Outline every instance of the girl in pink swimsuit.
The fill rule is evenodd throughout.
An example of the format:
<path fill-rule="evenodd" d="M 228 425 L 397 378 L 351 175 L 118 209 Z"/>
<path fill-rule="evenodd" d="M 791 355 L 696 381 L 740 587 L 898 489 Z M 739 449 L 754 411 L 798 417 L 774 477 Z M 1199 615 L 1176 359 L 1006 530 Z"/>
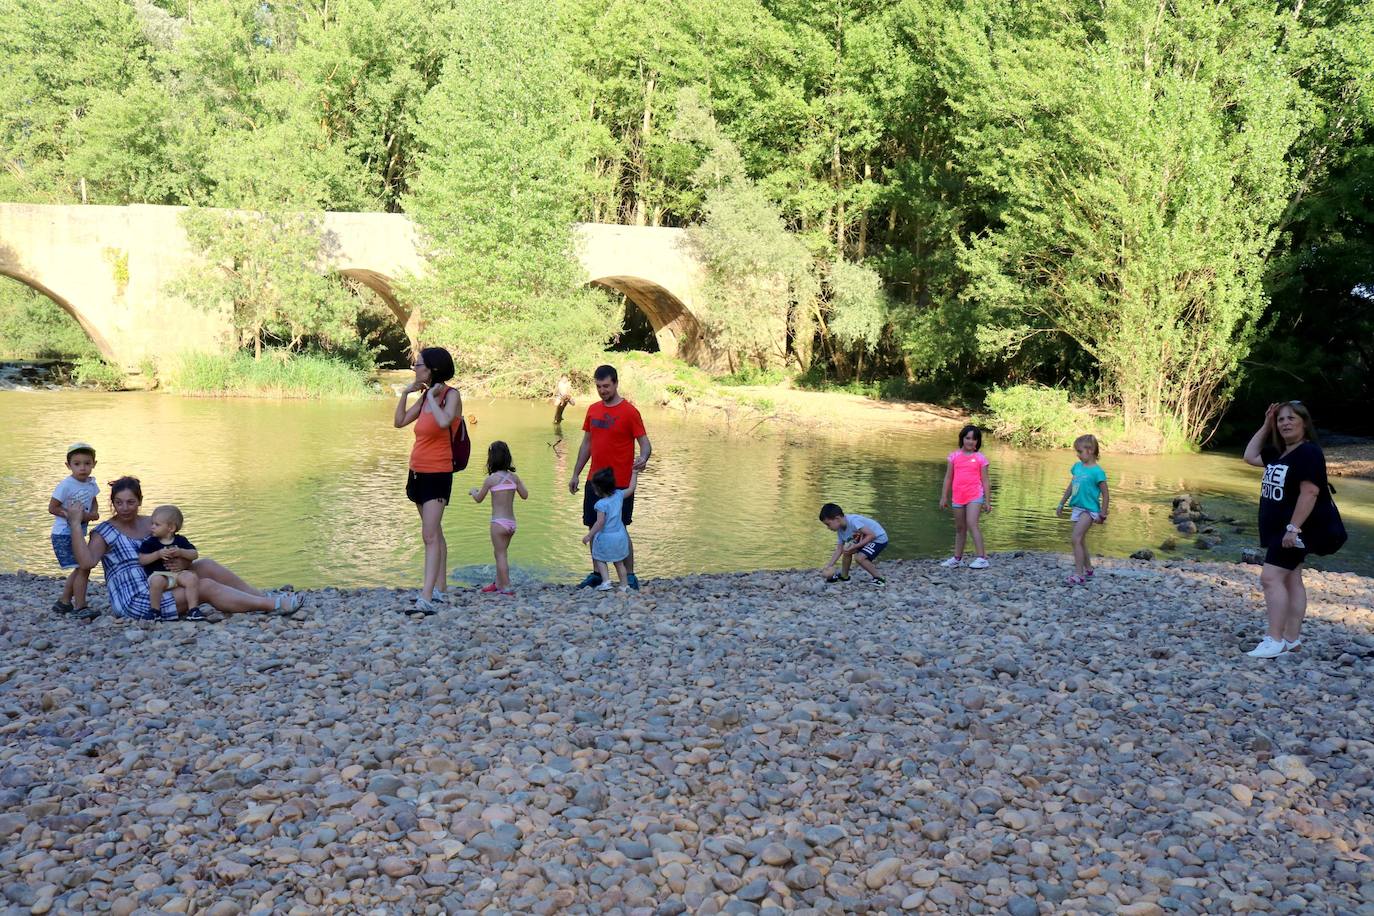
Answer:
<path fill-rule="evenodd" d="M 514 594 L 509 577 L 508 549 L 517 527 L 513 510 L 515 493 L 522 499 L 528 499 L 528 491 L 516 473 L 508 445 L 500 440 L 490 443 L 487 463 L 488 475 L 481 486 L 468 491 L 476 503 L 481 503 L 489 492 L 492 499 L 492 513 L 490 531 L 495 557 L 496 581 L 480 590 L 485 593 Z"/>

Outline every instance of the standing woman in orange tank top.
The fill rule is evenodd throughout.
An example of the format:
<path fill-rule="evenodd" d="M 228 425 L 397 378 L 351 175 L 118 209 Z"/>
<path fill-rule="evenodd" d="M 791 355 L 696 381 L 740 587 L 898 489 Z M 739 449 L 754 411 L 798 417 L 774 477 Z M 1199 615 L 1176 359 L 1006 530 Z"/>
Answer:
<path fill-rule="evenodd" d="M 450 427 L 463 415 L 460 391 L 446 384 L 456 375 L 453 359 L 445 348 L 423 348 L 414 364 L 415 381 L 401 393 L 395 412 L 394 424 L 397 429 L 415 422 L 415 440 L 410 457 L 406 495 L 416 506 L 421 519 L 425 558 L 423 587 L 410 614 L 429 616 L 435 613 L 435 601 L 446 601 L 447 549 L 442 527 L 442 516 L 451 495 L 453 470 Z M 418 391 L 423 394 L 414 404 L 407 406 L 408 394 Z"/>

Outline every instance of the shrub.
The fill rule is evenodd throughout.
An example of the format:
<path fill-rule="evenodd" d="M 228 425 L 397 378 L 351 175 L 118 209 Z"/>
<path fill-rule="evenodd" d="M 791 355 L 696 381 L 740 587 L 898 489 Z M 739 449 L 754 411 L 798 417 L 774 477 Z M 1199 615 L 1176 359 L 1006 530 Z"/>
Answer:
<path fill-rule="evenodd" d="M 1051 448 L 1071 446 L 1076 437 L 1086 432 L 1095 432 L 1097 426 L 1092 415 L 1085 409 L 1072 403 L 1066 391 L 1034 385 L 1017 385 L 1005 388 L 995 387 L 986 396 L 987 416 L 977 418 L 996 436 L 1018 446 Z"/>
<path fill-rule="evenodd" d="M 743 364 L 735 372 L 713 379 L 716 383 L 726 387 L 745 386 L 767 386 L 784 384 L 791 377 L 788 372 L 780 368 L 760 368 L 752 364 Z"/>
<path fill-rule="evenodd" d="M 123 372 L 117 367 L 105 362 L 98 357 L 82 356 L 76 360 L 73 369 L 73 379 L 79 385 L 112 391 L 125 389 L 125 378 Z"/>

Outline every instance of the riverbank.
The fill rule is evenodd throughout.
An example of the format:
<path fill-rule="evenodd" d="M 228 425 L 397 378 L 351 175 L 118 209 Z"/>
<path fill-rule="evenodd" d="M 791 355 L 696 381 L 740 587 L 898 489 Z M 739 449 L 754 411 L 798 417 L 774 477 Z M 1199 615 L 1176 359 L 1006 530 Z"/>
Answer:
<path fill-rule="evenodd" d="M 1332 476 L 1374 479 L 1374 441 L 1363 442 L 1324 447 L 1323 451 L 1326 458 L 1328 473 Z"/>
<path fill-rule="evenodd" d="M 1374 818 L 1373 579 L 1330 573 L 1309 573 L 1310 614 L 1302 651 L 1266 663 L 1242 656 L 1261 625 L 1254 567 L 1106 561 L 1091 588 L 1064 589 L 1065 557 L 1001 557 L 985 572 L 943 570 L 928 562 L 890 562 L 886 591 L 862 581 L 827 587 L 812 571 L 705 576 L 650 582 L 640 594 L 598 594 L 541 586 L 501 602 L 466 592 L 460 606 L 419 624 L 396 612 L 413 594 L 381 589 L 313 592 L 307 622 L 241 617 L 219 625 L 131 624 L 104 617 L 86 627 L 49 613 L 55 580 L 0 575 L 0 702 L 5 712 L 0 768 L 0 883 L 9 902 L 35 912 L 151 908 L 178 912 L 517 911 L 757 912 L 775 906 L 800 912 L 1122 912 L 1245 910 L 1364 912 L 1374 906 Z"/>

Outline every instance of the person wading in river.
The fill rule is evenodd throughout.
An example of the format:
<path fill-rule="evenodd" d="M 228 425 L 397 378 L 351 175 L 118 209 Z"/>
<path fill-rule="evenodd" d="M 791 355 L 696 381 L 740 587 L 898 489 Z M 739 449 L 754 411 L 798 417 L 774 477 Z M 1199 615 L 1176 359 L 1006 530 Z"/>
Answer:
<path fill-rule="evenodd" d="M 579 487 L 579 478 L 590 459 L 589 476 L 607 466 L 613 470 L 617 490 L 630 486 L 631 471 L 643 471 L 651 455 L 652 448 L 639 411 L 618 394 L 618 375 L 614 366 L 602 365 L 594 371 L 594 380 L 600 401 L 589 406 L 583 426 L 584 434 L 568 486 L 570 493 L 577 494 Z M 583 523 L 588 529 L 597 524 L 598 516 L 595 506 L 598 498 L 589 485 L 584 491 Z M 624 563 L 628 588 L 638 590 L 639 583 L 634 571 L 634 554 L 632 540 Z M 633 494 L 624 499 L 621 517 L 627 529 L 632 520 L 635 498 Z M 603 577 L 594 569 L 578 584 L 579 588 L 600 586 Z M 635 443 L 639 445 L 639 455 L 635 457 Z"/>

